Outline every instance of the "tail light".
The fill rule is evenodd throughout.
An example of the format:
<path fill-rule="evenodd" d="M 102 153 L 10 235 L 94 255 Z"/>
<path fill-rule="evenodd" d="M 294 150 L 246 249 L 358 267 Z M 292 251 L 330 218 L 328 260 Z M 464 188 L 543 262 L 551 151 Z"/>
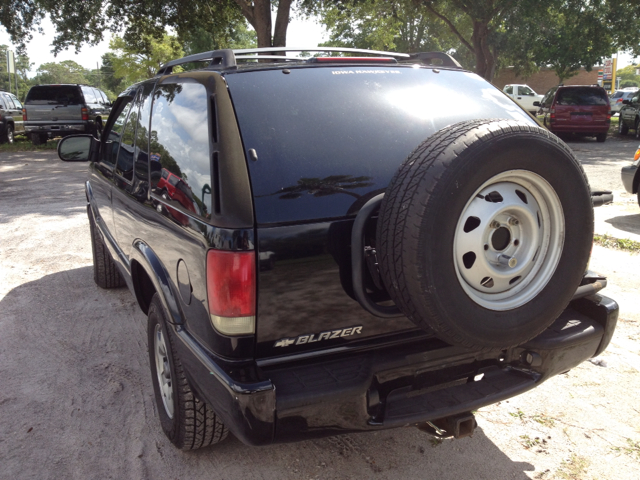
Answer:
<path fill-rule="evenodd" d="M 637 161 L 640 157 L 640 147 L 638 147 L 637 151 L 635 153 L 634 157 L 634 161 Z"/>
<path fill-rule="evenodd" d="M 550 121 L 555 121 L 556 117 L 555 113 L 555 109 L 550 109 Z"/>
<path fill-rule="evenodd" d="M 22 111 L 22 115 L 23 121 L 27 121 L 27 112 L 25 108 L 23 108 Z"/>
<path fill-rule="evenodd" d="M 210 318 L 215 329 L 224 335 L 245 335 L 255 333 L 256 276 L 255 271 L 255 251 L 236 252 L 216 250 L 209 250 L 207 254 L 207 289 Z"/>
<path fill-rule="evenodd" d="M 84 121 L 89 120 L 88 112 L 87 108 L 82 108 L 81 111 L 81 115 L 82 115 L 81 119 Z"/>
<path fill-rule="evenodd" d="M 620 103 L 624 100 L 622 98 L 618 98 L 620 99 L 617 99 L 616 103 Z"/>

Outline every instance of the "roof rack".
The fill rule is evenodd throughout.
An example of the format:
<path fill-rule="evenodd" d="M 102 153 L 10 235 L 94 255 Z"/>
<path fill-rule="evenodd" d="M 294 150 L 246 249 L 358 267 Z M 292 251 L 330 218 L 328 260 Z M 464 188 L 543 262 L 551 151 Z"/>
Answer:
<path fill-rule="evenodd" d="M 168 62 L 159 69 L 156 75 L 164 75 L 172 73 L 173 67 L 183 64 L 194 62 L 209 62 L 207 68 L 231 69 L 236 68 L 239 60 L 245 60 L 268 59 L 288 61 L 308 61 L 312 59 L 305 57 L 292 57 L 284 56 L 283 52 L 336 52 L 366 54 L 373 57 L 377 56 L 390 57 L 394 58 L 401 62 L 419 62 L 425 65 L 440 66 L 455 68 L 463 68 L 456 60 L 448 54 L 440 52 L 426 52 L 412 54 L 340 47 L 310 47 L 304 48 L 282 47 L 270 47 L 268 48 L 238 49 L 233 50 L 229 49 L 216 50 L 188 56 Z M 275 55 L 263 55 L 272 53 Z"/>

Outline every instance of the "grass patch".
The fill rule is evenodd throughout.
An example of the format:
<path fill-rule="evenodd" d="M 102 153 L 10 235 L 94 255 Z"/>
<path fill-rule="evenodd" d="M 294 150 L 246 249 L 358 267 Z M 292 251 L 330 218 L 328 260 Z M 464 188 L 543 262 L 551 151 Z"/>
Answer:
<path fill-rule="evenodd" d="M 0 152 L 21 152 L 32 151 L 55 150 L 57 149 L 58 141 L 57 139 L 49 140 L 46 144 L 37 146 L 33 145 L 31 141 L 24 136 L 20 135 L 15 137 L 13 144 L 3 143 L 5 144 L 0 144 Z"/>
<path fill-rule="evenodd" d="M 605 247 L 610 248 L 627 251 L 634 253 L 640 252 L 640 242 L 628 239 L 619 239 L 612 237 L 608 235 L 594 235 L 594 244 L 600 245 Z"/>
<path fill-rule="evenodd" d="M 630 456 L 634 456 L 640 459 L 640 442 L 635 442 L 627 437 L 627 445 L 622 447 L 611 447 L 612 450 L 619 453 L 623 453 Z"/>
<path fill-rule="evenodd" d="M 544 414 L 540 414 L 542 415 L 535 415 L 531 417 L 532 420 L 544 426 L 549 428 L 554 427 L 555 423 L 554 419 Z"/>
<path fill-rule="evenodd" d="M 432 448 L 438 447 L 439 446 L 443 443 L 443 439 L 439 438 L 432 438 L 428 441 L 430 441 Z"/>
<path fill-rule="evenodd" d="M 509 412 L 509 416 L 510 415 L 515 418 L 519 418 L 523 422 L 526 416 L 521 410 L 516 411 L 518 412 Z"/>
<path fill-rule="evenodd" d="M 568 480 L 580 480 L 584 479 L 590 462 L 585 458 L 574 454 L 567 460 L 562 462 L 559 470 L 556 475 L 557 478 Z"/>

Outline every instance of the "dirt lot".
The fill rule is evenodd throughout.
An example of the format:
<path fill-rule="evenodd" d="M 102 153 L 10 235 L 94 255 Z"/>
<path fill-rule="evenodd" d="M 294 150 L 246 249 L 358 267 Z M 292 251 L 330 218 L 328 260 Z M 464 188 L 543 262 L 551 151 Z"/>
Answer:
<path fill-rule="evenodd" d="M 178 452 L 161 433 L 154 404 L 146 351 L 145 318 L 126 289 L 107 291 L 95 287 L 92 277 L 91 254 L 83 188 L 86 165 L 58 162 L 53 152 L 0 153 L 0 401 L 0 478 L 69 478 L 312 479 L 354 478 L 523 479 L 640 479 L 640 357 L 638 353 L 640 341 L 640 255 L 594 247 L 591 267 L 609 277 L 607 294 L 621 303 L 621 319 L 610 348 L 599 358 L 551 380 L 534 391 L 478 412 L 479 429 L 471 439 L 438 441 L 412 428 L 258 448 L 248 448 L 233 438 L 218 447 L 195 452 Z M 637 149 L 638 140 L 612 138 L 602 145 L 592 139 L 568 141 L 584 164 L 593 187 L 615 189 L 617 205 L 601 212 L 597 229 L 612 226 L 619 235 L 640 233 L 640 211 L 631 196 L 622 194 L 619 171 Z"/>

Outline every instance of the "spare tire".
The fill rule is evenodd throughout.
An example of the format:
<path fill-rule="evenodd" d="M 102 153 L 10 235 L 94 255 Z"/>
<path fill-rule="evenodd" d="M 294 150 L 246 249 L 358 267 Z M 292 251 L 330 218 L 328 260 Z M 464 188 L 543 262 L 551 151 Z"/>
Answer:
<path fill-rule="evenodd" d="M 435 333 L 449 343 L 477 349 L 506 348 L 520 344 L 542 332 L 558 317 L 571 299 L 586 269 L 592 243 L 593 215 L 589 186 L 583 169 L 569 148 L 555 136 L 544 129 L 522 121 L 506 120 L 476 120 L 459 123 L 442 129 L 420 145 L 401 166 L 388 187 L 380 209 L 377 230 L 377 255 L 384 285 L 400 310 L 419 327 Z"/>

